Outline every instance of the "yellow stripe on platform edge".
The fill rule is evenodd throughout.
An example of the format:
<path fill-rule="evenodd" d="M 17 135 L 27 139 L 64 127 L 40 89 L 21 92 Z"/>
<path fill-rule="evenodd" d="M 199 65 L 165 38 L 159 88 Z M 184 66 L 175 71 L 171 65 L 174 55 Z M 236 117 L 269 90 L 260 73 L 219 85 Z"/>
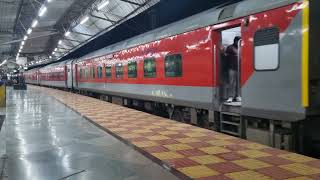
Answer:
<path fill-rule="evenodd" d="M 304 0 L 303 4 L 302 17 L 302 106 L 304 107 L 308 107 L 309 105 L 309 2 L 308 0 Z"/>
<path fill-rule="evenodd" d="M 0 108 L 3 107 L 7 106 L 6 105 L 6 88 L 5 84 L 1 84 L 3 85 L 0 85 Z"/>

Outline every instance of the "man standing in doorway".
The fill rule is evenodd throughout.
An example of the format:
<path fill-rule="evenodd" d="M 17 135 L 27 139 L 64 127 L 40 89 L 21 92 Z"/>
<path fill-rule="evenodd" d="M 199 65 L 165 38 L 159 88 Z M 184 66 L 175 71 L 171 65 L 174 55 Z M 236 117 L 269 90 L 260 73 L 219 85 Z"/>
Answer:
<path fill-rule="evenodd" d="M 240 55 L 238 50 L 239 42 L 241 39 L 241 37 L 240 36 L 236 36 L 234 39 L 234 40 L 233 44 L 227 47 L 225 53 L 226 53 L 226 57 L 228 69 L 228 80 L 229 78 L 228 85 L 228 97 L 229 97 L 227 101 L 229 103 L 236 101 L 237 102 L 241 102 L 241 98 L 239 92 L 239 64 L 238 59 Z"/>

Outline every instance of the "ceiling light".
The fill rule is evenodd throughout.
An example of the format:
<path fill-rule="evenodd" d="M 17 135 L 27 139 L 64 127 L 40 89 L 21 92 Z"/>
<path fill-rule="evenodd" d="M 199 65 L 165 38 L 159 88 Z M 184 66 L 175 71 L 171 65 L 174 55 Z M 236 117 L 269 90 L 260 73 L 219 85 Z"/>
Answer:
<path fill-rule="evenodd" d="M 52 55 L 56 54 L 54 53 L 56 52 L 52 52 Z"/>
<path fill-rule="evenodd" d="M 53 0 L 47 0 L 48 4 L 49 3 Z"/>
<path fill-rule="evenodd" d="M 24 41 L 27 40 L 28 36 L 25 35 L 23 39 Z"/>
<path fill-rule="evenodd" d="M 59 40 L 58 43 L 59 45 L 62 44 L 62 40 Z"/>
<path fill-rule="evenodd" d="M 31 34 L 32 30 L 30 27 L 27 32 L 28 35 Z"/>
<path fill-rule="evenodd" d="M 26 41 L 22 41 L 21 44 L 21 46 L 24 46 L 25 42 Z"/>
<path fill-rule="evenodd" d="M 69 31 L 68 30 L 65 34 L 65 36 L 69 36 L 71 32 Z"/>
<path fill-rule="evenodd" d="M 17 52 L 21 53 L 22 49 L 18 49 L 20 50 Z"/>
<path fill-rule="evenodd" d="M 54 51 L 57 51 L 57 48 L 55 48 Z"/>
<path fill-rule="evenodd" d="M 89 17 L 87 16 L 85 17 L 81 20 L 80 24 L 82 24 L 86 23 L 89 19 Z"/>
<path fill-rule="evenodd" d="M 49 59 L 53 58 L 51 57 L 53 56 L 49 56 Z"/>
<path fill-rule="evenodd" d="M 107 6 L 109 4 L 109 0 L 108 0 L 104 2 L 99 5 L 97 9 L 100 10 Z"/>
<path fill-rule="evenodd" d="M 42 17 L 45 13 L 47 11 L 47 7 L 43 6 L 40 10 L 39 12 L 39 16 Z"/>
<path fill-rule="evenodd" d="M 38 20 L 34 20 L 32 24 L 32 28 L 36 27 L 38 23 Z"/>

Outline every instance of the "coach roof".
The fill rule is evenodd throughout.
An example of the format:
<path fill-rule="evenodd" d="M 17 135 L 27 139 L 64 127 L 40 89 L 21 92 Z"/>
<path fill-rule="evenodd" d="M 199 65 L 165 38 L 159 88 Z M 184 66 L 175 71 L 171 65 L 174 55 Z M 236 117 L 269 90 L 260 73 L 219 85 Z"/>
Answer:
<path fill-rule="evenodd" d="M 156 29 L 140 35 L 134 37 L 106 47 L 88 54 L 78 59 L 78 61 L 81 61 L 113 53 L 119 51 L 137 46 L 143 44 L 158 40 L 200 28 L 219 23 L 229 20 L 245 16 L 270 9 L 276 8 L 291 4 L 302 0 L 245 0 L 245 1 L 234 4 L 229 5 L 221 8 L 213 8 L 203 12 L 179 21 Z"/>

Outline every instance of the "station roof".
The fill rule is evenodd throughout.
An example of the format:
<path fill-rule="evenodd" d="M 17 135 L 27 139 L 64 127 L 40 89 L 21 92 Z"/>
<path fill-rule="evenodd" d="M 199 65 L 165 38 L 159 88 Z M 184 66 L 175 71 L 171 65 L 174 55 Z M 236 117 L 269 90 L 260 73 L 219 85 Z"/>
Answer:
<path fill-rule="evenodd" d="M 0 0 L 0 60 L 10 60 L 14 61 L 19 57 L 27 57 L 28 61 L 28 65 L 32 67 L 63 60 L 80 57 L 90 52 L 123 40 L 146 32 L 192 15 L 216 6 L 232 3 L 241 0 L 232 0 L 228 1 L 222 0 L 204 0 L 200 1 L 188 0 L 86 0 Z"/>

